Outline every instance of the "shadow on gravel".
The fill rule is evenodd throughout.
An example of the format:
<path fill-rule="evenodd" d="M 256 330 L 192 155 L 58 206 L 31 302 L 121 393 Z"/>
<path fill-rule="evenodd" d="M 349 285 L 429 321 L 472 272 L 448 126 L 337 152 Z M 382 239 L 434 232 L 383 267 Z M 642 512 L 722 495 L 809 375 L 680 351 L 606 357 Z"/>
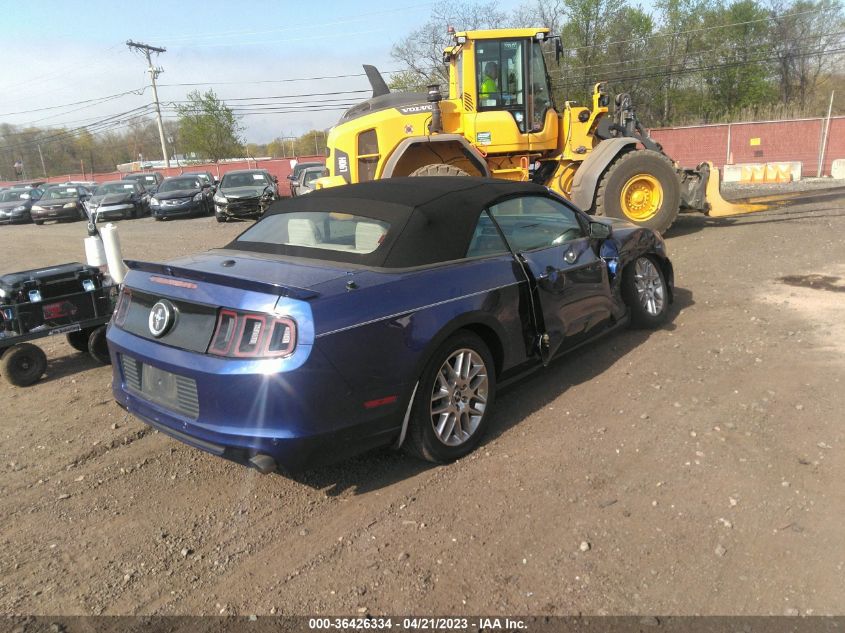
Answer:
<path fill-rule="evenodd" d="M 816 209 L 798 209 L 780 208 L 739 216 L 720 218 L 712 218 L 695 213 L 683 214 L 679 217 L 666 234 L 667 238 L 678 237 L 704 230 L 769 223 L 794 222 L 808 219 L 825 218 L 840 218 L 845 217 L 845 202 L 842 206 L 834 206 Z"/>
<path fill-rule="evenodd" d="M 646 343 L 653 331 L 628 329 L 610 335 L 592 344 L 556 359 L 545 369 L 540 369 L 499 391 L 495 410 L 486 435 L 478 450 L 566 392 L 569 387 L 594 379 L 633 350 Z M 383 488 L 439 466 L 400 453 L 384 450 L 377 450 L 335 465 L 301 473 L 282 475 L 292 480 L 315 489 L 324 489 L 326 496 L 337 496 L 348 490 L 361 494 Z M 683 288 L 676 288 L 668 322 L 661 328 L 670 331 L 676 328 L 674 321 L 680 311 L 694 304 L 692 292 Z"/>
<path fill-rule="evenodd" d="M 44 376 L 37 384 L 46 383 L 99 367 L 104 366 L 86 353 L 79 353 L 71 352 L 64 356 L 52 358 L 48 356 L 48 363 L 46 372 Z"/>

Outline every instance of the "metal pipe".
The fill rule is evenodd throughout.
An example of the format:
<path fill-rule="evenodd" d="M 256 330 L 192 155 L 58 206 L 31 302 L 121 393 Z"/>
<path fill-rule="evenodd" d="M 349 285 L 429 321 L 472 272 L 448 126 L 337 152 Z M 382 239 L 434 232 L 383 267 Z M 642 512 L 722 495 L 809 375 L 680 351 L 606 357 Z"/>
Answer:
<path fill-rule="evenodd" d="M 836 90 L 832 90 L 829 105 L 822 141 L 820 149 L 817 174 L 817 178 L 823 175 L 824 160 L 830 129 L 830 124 L 835 91 Z"/>

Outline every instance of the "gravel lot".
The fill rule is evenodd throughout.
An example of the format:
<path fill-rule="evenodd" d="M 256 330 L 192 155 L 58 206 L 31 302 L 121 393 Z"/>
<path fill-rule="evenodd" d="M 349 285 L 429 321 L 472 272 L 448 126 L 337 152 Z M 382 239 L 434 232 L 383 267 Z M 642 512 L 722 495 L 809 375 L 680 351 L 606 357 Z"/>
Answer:
<path fill-rule="evenodd" d="M 626 331 L 565 358 L 501 394 L 488 438 L 476 453 L 452 465 L 433 467 L 396 453 L 380 452 L 292 478 L 262 475 L 182 445 L 125 414 L 110 398 L 111 372 L 57 339 L 43 343 L 51 363 L 43 381 L 27 389 L 13 388 L 0 378 L 3 418 L 0 445 L 0 610 L 6 614 L 460 614 L 815 614 L 842 613 L 845 602 L 845 319 L 845 187 L 826 184 L 765 213 L 715 221 L 696 214 L 680 218 L 667 237 L 678 286 L 672 321 L 658 332 Z M 225 244 L 246 225 L 216 223 L 213 218 L 159 222 L 147 218 L 118 224 L 126 258 L 159 260 Z M 0 227 L 0 271 L 7 272 L 83 259 L 84 224 Z"/>

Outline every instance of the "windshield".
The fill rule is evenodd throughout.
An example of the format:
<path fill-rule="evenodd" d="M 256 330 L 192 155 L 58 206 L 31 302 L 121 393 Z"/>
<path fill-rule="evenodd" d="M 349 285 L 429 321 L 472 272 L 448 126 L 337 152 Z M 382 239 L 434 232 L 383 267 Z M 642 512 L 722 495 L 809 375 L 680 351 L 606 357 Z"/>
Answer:
<path fill-rule="evenodd" d="M 57 187 L 53 188 L 50 188 L 46 190 L 40 200 L 50 200 L 70 198 L 74 198 L 78 196 L 78 189 L 75 187 Z"/>
<path fill-rule="evenodd" d="M 178 178 L 168 179 L 163 182 L 159 189 L 159 192 L 164 192 L 191 189 L 200 189 L 201 187 L 200 181 L 198 177 L 193 177 L 189 178 Z"/>
<path fill-rule="evenodd" d="M 253 173 L 236 173 L 226 174 L 223 179 L 221 185 L 223 187 L 247 187 L 268 186 L 269 182 L 264 174 L 259 172 Z"/>
<path fill-rule="evenodd" d="M 315 180 L 319 178 L 322 172 L 320 171 L 310 171 L 305 173 L 304 178 L 304 184 L 308 184 Z"/>
<path fill-rule="evenodd" d="M 155 184 L 157 181 L 155 175 L 142 175 L 130 175 L 125 177 L 124 180 L 132 180 L 141 181 L 147 184 Z"/>
<path fill-rule="evenodd" d="M 106 183 L 100 186 L 96 191 L 96 195 L 100 196 L 101 195 L 117 193 L 132 193 L 135 189 L 135 184 L 124 182 L 114 182 L 110 183 Z"/>
<path fill-rule="evenodd" d="M 236 241 L 274 245 L 305 247 L 309 249 L 337 251 L 350 254 L 363 255 L 374 252 L 383 242 L 391 225 L 386 222 L 346 213 L 324 211 L 320 212 L 294 212 L 268 216 L 243 233 Z M 331 255 L 315 253 L 315 257 L 331 259 Z"/>
<path fill-rule="evenodd" d="M 27 198 L 23 198 L 24 195 L 29 195 L 29 191 L 25 190 L 8 190 L 6 191 L 0 192 L 0 202 L 8 202 L 29 199 Z"/>

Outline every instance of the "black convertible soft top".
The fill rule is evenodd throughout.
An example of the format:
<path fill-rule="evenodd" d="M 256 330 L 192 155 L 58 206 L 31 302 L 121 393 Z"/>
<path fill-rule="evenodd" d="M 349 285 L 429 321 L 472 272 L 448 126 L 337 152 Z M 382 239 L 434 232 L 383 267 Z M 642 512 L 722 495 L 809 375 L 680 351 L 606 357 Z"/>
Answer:
<path fill-rule="evenodd" d="M 388 179 L 319 190 L 305 196 L 277 201 L 270 206 L 264 217 L 286 213 L 338 211 L 384 221 L 390 224 L 391 228 L 382 246 L 371 253 L 363 256 L 339 251 L 325 251 L 326 259 L 389 268 L 406 268 L 459 259 L 465 255 L 482 209 L 505 197 L 547 193 L 547 188 L 533 183 L 471 177 L 407 177 Z M 313 258 L 318 249 L 243 241 L 239 237 L 225 248 L 256 251 Z"/>

